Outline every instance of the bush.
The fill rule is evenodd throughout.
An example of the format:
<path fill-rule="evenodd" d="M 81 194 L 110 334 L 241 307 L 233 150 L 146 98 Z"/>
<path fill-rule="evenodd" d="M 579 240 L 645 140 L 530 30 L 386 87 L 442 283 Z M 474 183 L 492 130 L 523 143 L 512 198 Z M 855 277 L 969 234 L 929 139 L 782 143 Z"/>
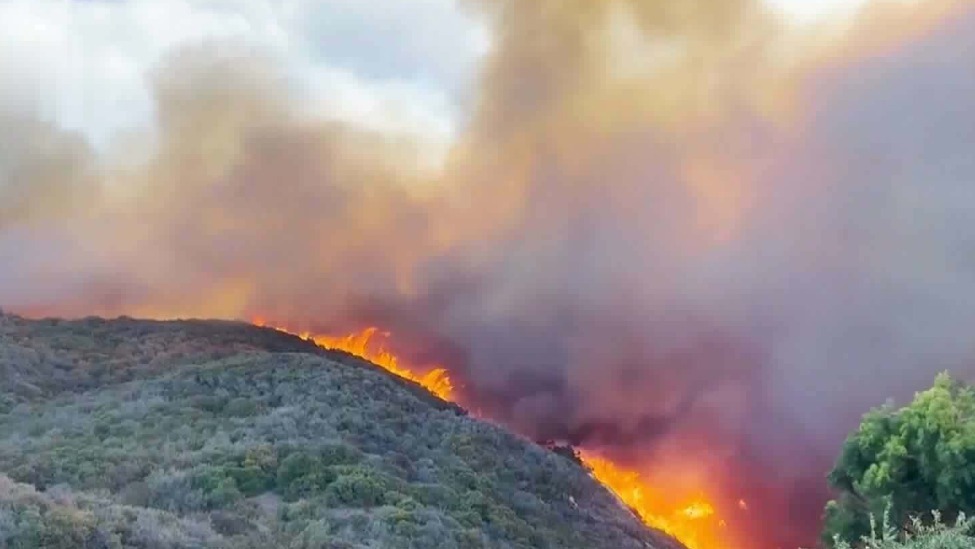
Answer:
<path fill-rule="evenodd" d="M 227 403 L 223 409 L 223 414 L 234 417 L 249 417 L 254 415 L 257 413 L 258 407 L 254 401 L 246 398 L 234 398 Z"/>
<path fill-rule="evenodd" d="M 320 452 L 320 458 L 323 464 L 327 466 L 357 464 L 362 458 L 362 452 L 355 448 L 346 444 L 339 443 L 337 444 L 330 444 L 323 447 Z"/>
<path fill-rule="evenodd" d="M 266 471 L 260 468 L 251 466 L 235 467 L 237 466 L 229 466 L 225 468 L 225 474 L 234 479 L 238 488 L 242 494 L 248 497 L 256 496 L 266 492 L 274 487 L 274 477 Z"/>
<path fill-rule="evenodd" d="M 293 501 L 302 497 L 323 491 L 337 476 L 334 472 L 327 468 L 320 459 L 305 452 L 297 452 L 290 455 L 281 462 L 277 472 L 277 490 L 288 501 Z"/>
<path fill-rule="evenodd" d="M 335 505 L 358 507 L 375 507 L 383 504 L 385 499 L 386 487 L 380 479 L 363 471 L 350 474 L 342 475 L 329 485 L 326 491 L 327 500 L 330 504 Z"/>
<path fill-rule="evenodd" d="M 862 549 L 971 549 L 975 544 L 975 540 L 971 536 L 975 528 L 975 521 L 960 514 L 953 526 L 947 526 L 941 520 L 940 514 L 935 512 L 929 525 L 915 516 L 910 520 L 910 533 L 902 533 L 890 526 L 887 513 L 883 514 L 885 518 L 879 533 L 875 519 L 870 522 L 871 533 L 861 538 L 858 546 Z M 853 545 L 848 541 L 837 538 L 834 540 L 836 549 L 853 549 Z"/>

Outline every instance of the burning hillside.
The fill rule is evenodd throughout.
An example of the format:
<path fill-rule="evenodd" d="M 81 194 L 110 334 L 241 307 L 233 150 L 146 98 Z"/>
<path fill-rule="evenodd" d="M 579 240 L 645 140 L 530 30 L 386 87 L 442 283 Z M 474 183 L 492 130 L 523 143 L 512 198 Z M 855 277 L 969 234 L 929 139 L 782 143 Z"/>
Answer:
<path fill-rule="evenodd" d="M 345 355 L 282 332 L 226 321 L 151 321 L 131 319 L 34 320 L 0 314 L 0 546 L 37 549 L 119 546 L 129 549 L 176 548 L 304 547 L 395 548 L 543 547 L 565 549 L 677 549 L 671 538 L 645 528 L 579 466 L 499 427 L 470 417 L 458 408 Z"/>
<path fill-rule="evenodd" d="M 311 334 L 307 332 L 296 334 L 305 339 L 310 339 L 325 348 L 344 351 L 367 360 L 398 376 L 418 384 L 442 399 L 453 402 L 454 387 L 447 370 L 441 367 L 433 367 L 422 373 L 418 373 L 412 369 L 401 364 L 397 357 L 384 349 L 381 345 L 376 345 L 375 338 L 378 328 L 369 328 L 359 333 L 341 337 L 334 337 Z M 268 326 L 266 322 L 258 318 L 253 321 L 256 326 L 275 328 L 284 331 L 288 331 L 275 326 Z"/>
<path fill-rule="evenodd" d="M 808 545 L 816 538 L 826 493 L 823 478 L 843 437 L 867 408 L 925 385 L 936 371 L 972 372 L 968 326 L 975 322 L 975 267 L 972 132 L 975 109 L 975 4 L 970 0 L 867 3 L 859 17 L 796 29 L 775 16 L 759 0 L 470 0 L 462 3 L 491 36 L 447 147 L 309 111 L 299 86 L 274 56 L 231 41 L 200 41 L 175 51 L 148 76 L 155 125 L 116 148 L 99 148 L 17 104 L 0 108 L 0 306 L 24 315 L 263 319 L 296 333 L 331 334 L 318 342 L 359 354 L 533 440 L 560 440 L 582 448 L 597 474 L 649 522 L 702 547 L 762 549 Z"/>
<path fill-rule="evenodd" d="M 652 477 L 636 468 L 631 469 L 620 465 L 598 454 L 584 449 L 578 456 L 595 478 L 617 496 L 622 504 L 630 508 L 647 526 L 670 534 L 689 549 L 747 549 L 752 546 L 745 542 L 735 524 L 740 518 L 740 513 L 748 510 L 745 500 L 738 500 L 733 510 L 725 506 L 716 509 L 715 505 L 722 505 L 713 494 L 722 487 L 703 470 L 693 470 L 698 466 L 686 458 L 669 463 L 657 461 L 639 466 L 653 472 Z M 384 347 L 383 340 L 391 335 L 370 327 L 360 332 L 341 337 L 319 335 L 306 332 L 296 335 L 329 349 L 344 351 L 367 360 L 402 378 L 415 382 L 442 399 L 463 404 L 463 397 L 454 391 L 453 383 L 447 370 L 438 366 L 430 366 L 421 370 L 402 363 L 400 359 Z M 267 324 L 263 318 L 255 318 L 254 324 L 288 332 L 285 328 Z"/>

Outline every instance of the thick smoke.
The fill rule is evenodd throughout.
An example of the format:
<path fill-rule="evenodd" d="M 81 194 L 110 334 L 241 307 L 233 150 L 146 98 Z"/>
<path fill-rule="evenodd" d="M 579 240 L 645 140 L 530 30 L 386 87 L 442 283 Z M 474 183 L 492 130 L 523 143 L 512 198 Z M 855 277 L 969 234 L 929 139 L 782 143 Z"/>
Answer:
<path fill-rule="evenodd" d="M 152 75 L 158 118 L 156 131 L 124 153 L 95 153 L 82 140 L 14 109 L 0 110 L 0 305 L 24 314 L 263 317 L 292 327 L 340 334 L 374 324 L 393 332 L 393 347 L 416 362 L 446 364 L 463 382 L 464 402 L 530 436 L 586 444 L 667 474 L 671 463 L 694 463 L 734 501 L 747 496 L 758 522 L 750 537 L 760 548 L 810 543 L 822 504 L 823 475 L 843 436 L 866 408 L 925 386 L 939 369 L 975 374 L 967 328 L 975 322 L 975 65 L 975 7 L 970 1 L 871 6 L 849 29 L 825 28 L 799 36 L 750 1 L 486 0 L 469 2 L 494 28 L 494 43 L 463 131 L 440 169 L 421 163 L 423 144 L 308 117 L 273 62 L 241 46 L 215 43 L 177 52 Z"/>

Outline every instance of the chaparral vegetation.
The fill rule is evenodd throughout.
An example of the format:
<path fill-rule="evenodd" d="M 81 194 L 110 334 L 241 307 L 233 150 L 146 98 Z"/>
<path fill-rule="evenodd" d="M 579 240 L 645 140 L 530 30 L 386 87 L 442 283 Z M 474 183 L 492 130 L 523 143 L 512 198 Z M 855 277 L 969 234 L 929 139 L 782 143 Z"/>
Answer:
<path fill-rule="evenodd" d="M 226 322 L 154 322 L 131 320 L 34 321 L 0 315 L 0 548 L 47 548 L 369 548 L 674 548 L 674 541 L 647 529 L 575 461 L 467 416 L 463 410 L 349 355 L 327 351 L 299 338 L 271 330 Z"/>

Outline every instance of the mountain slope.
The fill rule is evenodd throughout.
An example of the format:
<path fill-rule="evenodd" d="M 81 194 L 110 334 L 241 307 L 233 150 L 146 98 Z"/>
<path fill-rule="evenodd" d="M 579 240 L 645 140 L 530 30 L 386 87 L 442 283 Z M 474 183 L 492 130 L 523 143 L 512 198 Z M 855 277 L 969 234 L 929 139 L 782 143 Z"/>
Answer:
<path fill-rule="evenodd" d="M 193 321 L 162 323 L 132 320 L 32 321 L 0 314 L 0 547 L 432 547 L 673 548 L 677 544 L 644 528 L 576 463 L 464 414 L 462 410 L 351 356 L 323 350 L 294 336 L 234 323 Z"/>

